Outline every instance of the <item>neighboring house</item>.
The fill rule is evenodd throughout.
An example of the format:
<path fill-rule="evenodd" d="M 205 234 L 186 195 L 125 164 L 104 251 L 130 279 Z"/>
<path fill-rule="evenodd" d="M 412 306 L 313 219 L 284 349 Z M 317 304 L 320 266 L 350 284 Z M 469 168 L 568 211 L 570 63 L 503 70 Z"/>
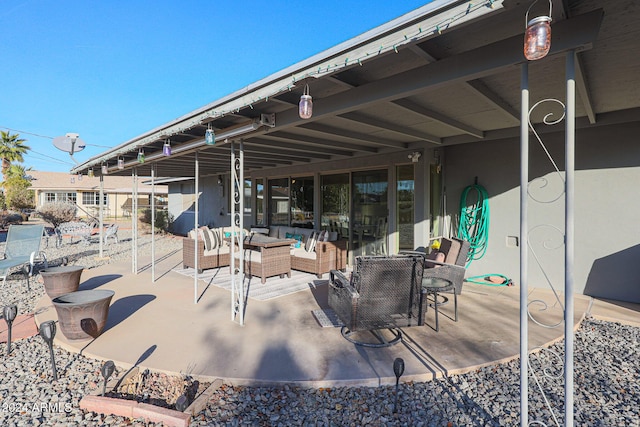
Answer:
<path fill-rule="evenodd" d="M 34 190 L 36 210 L 46 203 L 60 201 L 75 203 L 78 207 L 78 217 L 84 217 L 93 216 L 97 218 L 99 214 L 100 188 L 100 178 L 75 175 L 71 175 L 67 173 L 35 171 L 28 171 L 31 184 L 30 189 Z M 130 217 L 131 213 L 133 181 L 131 177 L 115 176 L 105 176 L 103 185 L 104 203 L 103 216 L 112 218 Z M 152 187 L 138 179 L 138 207 L 141 209 L 150 207 Z M 158 208 L 166 208 L 167 200 L 167 185 L 155 185 L 154 191 Z"/>
<path fill-rule="evenodd" d="M 523 53 L 525 17 L 531 1 L 507 0 L 462 1 L 438 0 L 274 74 L 104 152 L 71 169 L 83 173 L 109 163 L 109 176 L 119 174 L 181 178 L 190 177 L 191 181 L 170 184 L 170 208 L 186 230 L 196 224 L 230 225 L 231 172 L 244 171 L 244 187 L 252 190 L 245 207 L 245 224 L 274 225 L 310 221 L 315 227 L 337 229 L 349 242 L 350 258 L 367 252 L 357 238 L 375 223 L 386 222 L 385 242 L 389 253 L 428 246 L 432 237 L 455 234 L 461 212 L 473 202 L 460 200 L 465 188 L 477 182 L 486 188 L 491 206 L 487 255 L 469 265 L 467 276 L 501 273 L 519 282 L 521 271 L 520 248 L 537 245 L 546 251 L 529 254 L 528 286 L 543 287 L 564 281 L 565 206 L 563 193 L 568 173 L 575 171 L 575 205 L 570 218 L 575 221 L 575 266 L 570 273 L 576 293 L 640 303 L 640 288 L 634 281 L 640 274 L 640 228 L 637 190 L 640 174 L 640 54 L 640 6 L 629 0 L 591 1 L 554 1 L 550 54 L 542 60 L 527 62 Z M 540 99 L 576 100 L 576 107 L 566 112 L 575 130 L 566 131 L 564 122 L 548 127 L 542 122 L 559 118 L 561 111 L 551 116 L 546 104 L 538 106 L 529 118 L 546 144 L 543 149 L 526 127 L 529 111 Z M 529 240 L 521 241 L 520 194 L 530 197 L 528 212 Z M 297 104 L 306 92 L 314 98 L 311 118 L 300 118 Z M 565 168 L 565 146 L 575 136 L 575 166 Z M 530 135 L 528 166 L 521 164 L 521 146 Z M 521 192 L 521 169 L 528 167 L 526 189 Z M 215 145 L 205 144 L 205 133 L 215 130 Z M 173 155 L 163 156 L 163 146 L 170 137 Z M 147 160 L 139 164 L 135 157 L 142 148 Z M 232 167 L 231 151 L 243 159 Z M 115 166 L 118 159 L 124 162 L 121 171 Z M 197 198 L 199 218 L 193 217 Z"/>

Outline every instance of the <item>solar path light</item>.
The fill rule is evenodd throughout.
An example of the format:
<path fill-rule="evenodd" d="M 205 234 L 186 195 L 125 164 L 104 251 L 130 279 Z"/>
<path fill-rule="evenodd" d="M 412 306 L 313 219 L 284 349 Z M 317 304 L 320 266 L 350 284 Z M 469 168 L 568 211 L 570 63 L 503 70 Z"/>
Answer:
<path fill-rule="evenodd" d="M 397 411 L 398 394 L 399 380 L 404 371 L 405 367 L 404 362 L 402 358 L 397 358 L 394 360 L 393 367 L 394 373 L 396 377 L 395 399 L 394 404 L 393 413 L 396 413 Z"/>
<path fill-rule="evenodd" d="M 106 392 L 106 387 L 108 379 L 109 379 L 114 372 L 115 370 L 115 366 L 114 361 L 110 360 L 106 362 L 105 362 L 102 367 L 101 369 L 101 373 L 104 379 L 102 396 L 105 396 Z"/>
<path fill-rule="evenodd" d="M 5 306 L 3 310 L 3 316 L 7 324 L 8 328 L 7 353 L 7 355 L 11 353 L 12 330 L 12 325 L 17 315 L 17 305 L 11 305 L 9 306 Z"/>
<path fill-rule="evenodd" d="M 54 321 L 50 320 L 40 324 L 39 333 L 44 340 L 47 344 L 49 348 L 52 368 L 53 378 L 54 382 L 58 380 L 53 348 L 53 340 L 55 336 L 56 332 L 56 326 Z"/>

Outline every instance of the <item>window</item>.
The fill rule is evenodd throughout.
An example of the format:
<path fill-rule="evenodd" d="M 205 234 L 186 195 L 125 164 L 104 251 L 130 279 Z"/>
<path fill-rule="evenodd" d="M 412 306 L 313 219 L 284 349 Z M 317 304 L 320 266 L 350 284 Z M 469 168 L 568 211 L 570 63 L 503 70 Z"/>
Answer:
<path fill-rule="evenodd" d="M 288 178 L 282 178 L 280 179 L 274 179 L 268 181 L 270 225 L 289 225 L 289 182 Z"/>
<path fill-rule="evenodd" d="M 46 192 L 48 193 L 44 193 L 44 198 L 45 202 L 67 202 L 75 204 L 76 202 L 76 192 L 64 193 Z"/>
<path fill-rule="evenodd" d="M 255 203 L 256 217 L 256 225 L 265 225 L 264 208 L 263 202 L 264 198 L 264 183 L 263 179 L 256 179 L 256 199 Z"/>
<path fill-rule="evenodd" d="M 98 192 L 83 192 L 82 194 L 83 198 L 83 202 L 82 200 L 83 205 L 99 205 L 99 197 L 100 193 Z M 103 199 L 104 199 L 103 203 L 106 207 L 108 201 L 107 194 L 103 194 Z"/>

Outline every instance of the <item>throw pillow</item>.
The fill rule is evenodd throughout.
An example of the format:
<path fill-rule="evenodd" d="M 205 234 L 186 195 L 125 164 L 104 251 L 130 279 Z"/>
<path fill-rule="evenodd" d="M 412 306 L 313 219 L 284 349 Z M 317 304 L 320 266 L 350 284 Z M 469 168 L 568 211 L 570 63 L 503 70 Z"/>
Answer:
<path fill-rule="evenodd" d="M 425 266 L 426 268 L 430 268 L 439 267 L 439 265 L 438 264 L 430 263 L 429 260 L 432 260 L 437 262 L 444 263 L 445 259 L 445 254 L 442 252 L 438 251 L 434 251 L 427 255 L 427 259 L 425 262 Z"/>
<path fill-rule="evenodd" d="M 308 252 L 313 252 L 315 249 L 315 247 L 317 239 L 317 233 L 313 232 L 305 244 L 305 250 Z"/>
<path fill-rule="evenodd" d="M 211 242 L 211 249 L 215 249 L 219 247 L 219 243 L 217 238 L 216 235 L 216 231 L 212 229 L 208 229 L 205 233 L 205 237 L 206 236 L 208 235 Z"/>
<path fill-rule="evenodd" d="M 212 249 L 212 241 L 211 236 L 208 230 L 202 232 L 204 242 L 205 250 L 207 250 L 207 251 Z"/>

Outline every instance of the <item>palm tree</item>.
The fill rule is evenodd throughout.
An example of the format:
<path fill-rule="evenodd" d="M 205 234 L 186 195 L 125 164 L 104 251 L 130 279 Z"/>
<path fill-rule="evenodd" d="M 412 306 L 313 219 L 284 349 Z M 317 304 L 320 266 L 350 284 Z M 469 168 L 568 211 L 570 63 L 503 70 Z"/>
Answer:
<path fill-rule="evenodd" d="M 0 131 L 0 149 L 1 167 L 3 179 L 6 179 L 6 175 L 13 161 L 23 162 L 23 155 L 27 153 L 31 148 L 25 144 L 26 140 L 19 137 L 19 134 L 10 134 L 9 131 Z"/>

